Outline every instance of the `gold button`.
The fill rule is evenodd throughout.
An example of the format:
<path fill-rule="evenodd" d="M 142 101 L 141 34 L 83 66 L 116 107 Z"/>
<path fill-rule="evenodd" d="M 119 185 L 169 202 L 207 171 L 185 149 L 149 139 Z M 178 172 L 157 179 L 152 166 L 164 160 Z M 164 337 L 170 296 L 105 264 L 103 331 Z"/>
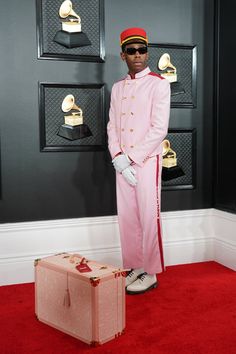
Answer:
<path fill-rule="evenodd" d="M 135 130 L 131 128 L 130 131 L 131 132 L 133 132 Z"/>
<path fill-rule="evenodd" d="M 132 146 L 131 144 L 130 148 L 134 148 L 133 144 Z"/>
<path fill-rule="evenodd" d="M 136 96 L 131 96 L 132 99 L 136 98 L 134 97 Z"/>
<path fill-rule="evenodd" d="M 123 143 L 122 147 L 124 148 L 125 146 Z"/>

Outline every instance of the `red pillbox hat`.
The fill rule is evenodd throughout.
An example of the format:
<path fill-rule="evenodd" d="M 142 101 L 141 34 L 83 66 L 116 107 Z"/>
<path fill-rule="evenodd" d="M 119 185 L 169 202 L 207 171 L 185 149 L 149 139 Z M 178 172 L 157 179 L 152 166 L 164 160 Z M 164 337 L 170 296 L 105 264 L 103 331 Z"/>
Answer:
<path fill-rule="evenodd" d="M 147 35 L 145 30 L 141 28 L 136 28 L 129 28 L 123 31 L 120 35 L 120 44 L 121 46 L 125 44 L 134 43 L 143 43 L 147 45 L 148 44 L 148 40 Z"/>

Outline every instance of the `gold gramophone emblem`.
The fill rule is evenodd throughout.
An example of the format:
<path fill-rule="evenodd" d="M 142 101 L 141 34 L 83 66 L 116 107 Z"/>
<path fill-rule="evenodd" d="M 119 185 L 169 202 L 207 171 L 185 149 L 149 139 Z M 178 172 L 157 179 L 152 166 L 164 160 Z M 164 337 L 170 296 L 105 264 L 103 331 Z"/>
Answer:
<path fill-rule="evenodd" d="M 71 112 L 71 114 L 65 115 L 64 118 L 65 124 L 72 126 L 83 124 L 83 112 L 81 108 L 75 104 L 75 99 L 73 95 L 72 94 L 68 94 L 64 99 L 61 106 L 62 111 L 66 113 L 69 112 Z"/>
<path fill-rule="evenodd" d="M 71 1 L 69 0 L 65 0 L 61 5 L 59 10 L 59 14 L 60 18 L 65 19 L 67 20 L 63 21 L 62 22 L 62 30 L 68 32 L 72 33 L 75 32 L 81 32 L 81 19 L 79 15 L 73 10 L 73 6 Z"/>
<path fill-rule="evenodd" d="M 163 181 L 167 181 L 186 175 L 181 167 L 177 165 L 177 160 L 176 153 L 175 151 L 171 149 L 169 140 L 165 139 L 162 143 L 162 149 L 163 147 L 162 156 L 162 167 L 163 165 L 162 174 L 162 179 Z"/>
<path fill-rule="evenodd" d="M 92 135 L 92 133 L 88 125 L 83 123 L 83 112 L 80 106 L 78 106 L 75 102 L 75 98 L 72 94 L 68 94 L 63 100 L 61 106 L 61 110 L 65 113 L 69 113 L 64 115 L 64 124 L 61 125 L 58 132 L 58 135 L 62 137 L 67 139 L 72 140 L 80 139 L 88 137 Z"/>
<path fill-rule="evenodd" d="M 58 12 L 59 16 L 61 20 L 61 30 L 57 31 L 53 39 L 57 43 L 65 47 L 70 48 L 74 48 L 78 47 L 91 45 L 90 41 L 86 34 L 87 33 L 82 32 L 81 27 L 81 18 L 73 9 L 72 1 L 68 0 L 65 0 L 61 5 Z"/>
<path fill-rule="evenodd" d="M 159 70 L 164 71 L 165 69 L 165 72 L 159 74 L 163 77 L 167 79 L 170 83 L 175 82 L 177 82 L 177 70 L 175 66 L 171 63 L 170 56 L 168 53 L 164 53 L 160 58 L 158 62 L 158 66 Z"/>
<path fill-rule="evenodd" d="M 170 168 L 178 165 L 177 164 L 176 152 L 174 151 L 170 148 L 170 144 L 169 140 L 165 139 L 162 143 L 163 149 L 162 154 L 163 160 L 163 164 L 162 162 L 163 167 Z"/>

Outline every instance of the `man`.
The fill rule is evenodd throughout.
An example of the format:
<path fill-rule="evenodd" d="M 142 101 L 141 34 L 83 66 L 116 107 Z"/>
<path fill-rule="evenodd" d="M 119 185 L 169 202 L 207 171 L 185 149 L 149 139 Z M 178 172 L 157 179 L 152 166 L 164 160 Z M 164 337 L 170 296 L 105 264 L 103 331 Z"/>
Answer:
<path fill-rule="evenodd" d="M 161 174 L 162 150 L 162 142 L 168 131 L 170 104 L 170 89 L 169 82 L 156 73 L 152 73 L 147 65 L 148 57 L 148 40 L 145 30 L 141 28 L 130 28 L 123 31 L 120 36 L 121 52 L 121 59 L 126 62 L 129 71 L 126 77 L 112 86 L 109 119 L 107 128 L 109 149 L 116 174 L 117 205 L 123 262 L 124 268 L 131 269 L 126 278 L 126 292 L 130 294 L 139 294 L 156 287 L 157 283 L 156 273 L 164 271 L 164 264 L 161 231 L 160 208 Z"/>

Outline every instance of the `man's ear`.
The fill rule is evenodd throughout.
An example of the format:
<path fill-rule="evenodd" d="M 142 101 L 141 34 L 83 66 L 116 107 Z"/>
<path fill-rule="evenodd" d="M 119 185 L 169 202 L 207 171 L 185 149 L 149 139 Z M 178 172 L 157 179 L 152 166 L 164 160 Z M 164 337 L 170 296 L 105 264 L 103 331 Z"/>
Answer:
<path fill-rule="evenodd" d="M 125 61 L 126 57 L 125 58 L 125 54 L 126 53 L 122 52 L 121 51 L 120 56 L 123 61 Z"/>

